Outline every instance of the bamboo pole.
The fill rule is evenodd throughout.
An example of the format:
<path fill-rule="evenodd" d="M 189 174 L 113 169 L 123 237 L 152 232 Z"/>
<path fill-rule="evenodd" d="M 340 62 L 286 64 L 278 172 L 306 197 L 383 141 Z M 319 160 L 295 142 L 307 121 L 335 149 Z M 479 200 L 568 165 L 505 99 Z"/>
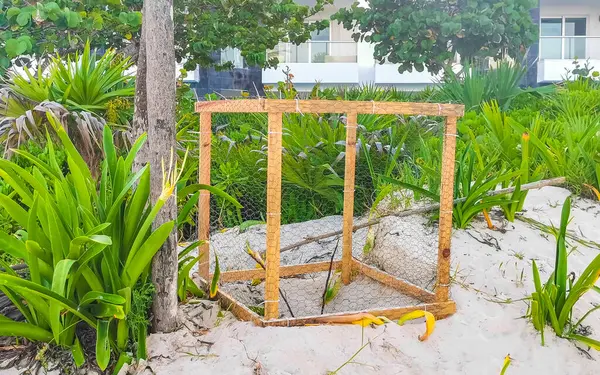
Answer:
<path fill-rule="evenodd" d="M 438 320 L 448 317 L 456 312 L 456 304 L 451 300 L 446 302 L 441 302 L 427 303 L 410 306 L 389 308 L 381 308 L 351 312 L 344 312 L 320 315 L 291 319 L 280 319 L 268 321 L 261 321 L 263 326 L 268 327 L 285 327 L 300 326 L 320 324 L 349 324 L 361 319 L 360 314 L 368 313 L 374 316 L 384 316 L 391 320 L 400 319 L 403 315 L 416 310 L 424 310 L 432 313 Z"/>
<path fill-rule="evenodd" d="M 422 214 L 431 212 L 440 209 L 440 204 L 438 203 L 433 204 L 413 209 L 387 214 L 359 225 L 355 225 L 351 228 L 354 233 L 358 230 L 372 226 L 380 223 L 381 219 L 392 216 L 397 217 L 405 217 L 417 214 Z M 310 237 L 298 242 L 281 248 L 281 252 L 289 251 L 301 246 L 338 235 L 343 234 L 343 230 L 339 230 L 316 236 Z M 550 179 L 538 181 L 522 185 L 520 189 L 522 191 L 537 189 L 547 186 L 553 186 L 563 184 L 566 180 L 564 176 Z M 505 194 L 509 194 L 515 191 L 515 187 L 509 187 L 490 192 L 486 196 L 495 196 Z M 458 198 L 453 201 L 453 204 L 457 204 L 465 201 L 467 198 Z"/>
<path fill-rule="evenodd" d="M 343 225 L 342 282 L 349 285 L 352 268 L 352 245 L 354 209 L 355 168 L 356 154 L 357 113 L 347 113 L 346 130 L 345 165 L 344 192 Z"/>
<path fill-rule="evenodd" d="M 200 258 L 199 265 L 199 276 L 209 281 L 210 265 L 210 252 L 208 240 L 209 240 L 210 222 L 210 192 L 206 190 L 200 190 L 199 196 L 198 217 L 198 239 L 206 242 L 199 246 L 199 254 Z M 199 155 L 199 184 L 210 185 L 211 161 L 211 112 L 200 113 L 200 131 L 199 142 L 200 146 Z"/>
<path fill-rule="evenodd" d="M 437 302 L 444 302 L 449 300 L 450 274 L 451 236 L 452 226 L 453 197 L 455 166 L 455 156 L 457 129 L 457 117 L 448 117 L 446 120 L 443 147 L 443 152 L 441 173 L 440 204 L 439 232 L 437 276 L 437 283 L 435 292 Z"/>
<path fill-rule="evenodd" d="M 268 113 L 268 155 L 267 178 L 267 233 L 266 256 L 265 304 L 265 320 L 274 319 L 279 318 L 279 279 L 280 257 L 280 219 L 281 197 L 282 129 L 282 113 Z"/>
<path fill-rule="evenodd" d="M 235 113 L 300 113 L 299 108 L 302 107 L 302 113 L 347 113 L 351 111 L 358 114 L 387 114 L 459 117 L 464 114 L 464 105 L 459 104 L 433 103 L 390 102 L 362 101 L 324 100 L 300 100 L 278 99 L 261 99 L 223 100 L 196 102 L 196 112 Z"/>

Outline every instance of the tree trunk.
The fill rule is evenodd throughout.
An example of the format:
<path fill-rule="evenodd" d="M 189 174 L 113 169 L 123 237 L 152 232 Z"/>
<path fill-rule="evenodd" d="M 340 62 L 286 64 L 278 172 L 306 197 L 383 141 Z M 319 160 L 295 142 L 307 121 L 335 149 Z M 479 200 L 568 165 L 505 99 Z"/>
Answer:
<path fill-rule="evenodd" d="M 148 137 L 146 156 L 151 168 L 151 202 L 156 202 L 162 190 L 162 163 L 168 168 L 171 152 L 175 152 L 176 146 L 175 112 L 176 92 L 175 60 L 172 0 L 148 0 L 144 2 L 143 29 L 145 43 L 144 52 L 146 63 L 146 106 Z M 156 293 L 153 303 L 153 332 L 171 332 L 177 328 L 177 238 L 175 230 L 153 259 L 152 270 L 152 280 L 156 288 Z M 162 209 L 155 222 L 155 228 L 168 221 L 175 220 L 177 213 L 176 199 L 172 196 Z M 137 100 L 143 101 L 143 97 Z"/>
<path fill-rule="evenodd" d="M 144 33 L 143 35 L 143 28 L 140 37 L 139 49 L 137 59 L 137 67 L 135 87 L 134 107 L 133 126 L 130 136 L 130 141 L 132 144 L 144 133 L 148 131 L 147 101 L 146 80 L 147 73 L 146 60 L 146 51 Z M 133 168 L 136 172 L 144 166 L 148 161 L 147 148 L 148 150 L 148 143 L 147 141 L 139 151 L 134 162 Z"/>

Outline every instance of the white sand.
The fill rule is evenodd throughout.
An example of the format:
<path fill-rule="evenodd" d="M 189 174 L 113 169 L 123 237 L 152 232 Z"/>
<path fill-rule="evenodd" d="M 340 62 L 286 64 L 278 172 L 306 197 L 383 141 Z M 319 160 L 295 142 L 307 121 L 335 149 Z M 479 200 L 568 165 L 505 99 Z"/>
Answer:
<path fill-rule="evenodd" d="M 550 329 L 546 329 L 546 347 L 541 347 L 539 335 L 528 321 L 520 318 L 526 313 L 526 303 L 521 301 L 505 304 L 490 302 L 496 299 L 520 299 L 532 291 L 531 259 L 536 259 L 542 270 L 543 280 L 547 279 L 554 263 L 555 240 L 524 222 L 507 223 L 505 234 L 489 230 L 478 220 L 469 231 L 454 231 L 452 263 L 458 279 L 452 287 L 452 297 L 457 303 L 458 312 L 451 317 L 437 322 L 433 335 L 425 342 L 418 342 L 417 337 L 425 329 L 422 323 L 399 326 L 390 324 L 384 327 L 365 328 L 364 337 L 374 339 L 351 363 L 342 369 L 338 374 L 499 374 L 505 357 L 509 353 L 514 359 L 508 370 L 508 375 L 527 374 L 596 374 L 600 369 L 600 353 L 590 350 L 588 359 L 572 342 L 556 337 Z M 361 346 L 361 326 L 324 326 L 293 328 L 259 328 L 227 316 L 217 327 L 202 335 L 183 330 L 171 335 L 152 335 L 149 340 L 150 364 L 157 374 L 298 374 L 319 375 L 335 369 L 350 358 Z M 558 225 L 562 203 L 568 192 L 558 188 L 546 188 L 530 193 L 525 206 L 527 216 L 543 222 Z M 590 240 L 600 242 L 600 204 L 578 198 L 572 211 L 573 220 L 570 229 Z M 600 251 L 576 244 L 578 249 L 569 257 L 569 270 L 579 274 Z M 591 292 L 577 304 L 573 317 L 577 318 L 600 301 L 600 294 Z M 600 311 L 589 317 L 585 324 L 590 326 L 593 338 L 600 339 Z M 468 234 L 480 238 L 491 237 L 497 239 L 500 250 L 480 243 Z M 215 343 L 209 349 L 198 340 Z M 497 218 L 496 225 L 502 225 Z"/>

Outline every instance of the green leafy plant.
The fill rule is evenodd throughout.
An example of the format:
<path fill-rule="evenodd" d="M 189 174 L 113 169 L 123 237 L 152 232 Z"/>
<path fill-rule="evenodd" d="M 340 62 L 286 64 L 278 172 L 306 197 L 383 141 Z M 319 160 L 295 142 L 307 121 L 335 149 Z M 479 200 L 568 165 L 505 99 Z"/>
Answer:
<path fill-rule="evenodd" d="M 199 256 L 191 256 L 190 254 L 193 250 L 197 250 L 198 246 L 202 245 L 206 241 L 195 241 L 189 245 L 178 254 L 178 266 L 179 270 L 178 275 L 178 297 L 180 301 L 185 302 L 187 301 L 188 296 L 203 297 L 205 294 L 190 277 L 191 269 L 200 261 L 201 257 Z"/>
<path fill-rule="evenodd" d="M 7 158 L 12 155 L 10 149 L 19 147 L 31 140 L 44 145 L 46 132 L 50 131 L 53 140 L 57 140 L 53 128 L 48 122 L 46 114 L 51 111 L 64 127 L 95 175 L 99 167 L 102 151 L 102 132 L 106 122 L 104 116 L 121 130 L 130 121 L 133 110 L 133 76 L 125 72 L 132 64 L 128 58 L 124 58 L 113 50 L 106 51 L 101 57 L 97 57 L 96 51 L 92 51 L 88 42 L 82 53 L 67 57 L 65 62 L 59 55 L 52 57 L 46 72 L 40 66 L 34 74 L 25 66 L 23 74 L 12 73 L 0 93 L 0 141 L 3 144 Z"/>
<path fill-rule="evenodd" d="M 437 86 L 439 90 L 438 96 L 440 100 L 464 104 L 467 111 L 474 110 L 479 110 L 481 104 L 495 99 L 501 108 L 508 108 L 513 98 L 514 98 L 522 92 L 519 85 L 526 71 L 520 64 L 506 61 L 500 61 L 496 66 L 488 70 L 484 70 L 472 64 L 466 63 L 458 73 L 450 68 L 446 68 L 444 78 L 439 82 Z"/>
<path fill-rule="evenodd" d="M 131 2 L 80 1 L 74 0 L 48 1 L 34 3 L 21 0 L 15 0 L 3 4 L 0 25 L 3 31 L 0 43 L 0 72 L 9 67 L 16 61 L 19 66 L 41 61 L 49 54 L 57 52 L 63 53 L 84 48 L 85 40 L 91 40 L 95 47 L 107 47 L 120 48 L 126 45 L 133 36 L 137 36 L 141 26 L 141 3 Z"/>
<path fill-rule="evenodd" d="M 122 100 L 132 100 L 134 94 L 133 75 L 126 73 L 133 64 L 130 59 L 119 54 L 115 50 L 109 49 L 99 57 L 96 50 L 92 50 L 88 40 L 82 52 L 64 57 L 59 55 L 52 56 L 46 72 L 40 67 L 33 73 L 25 66 L 23 75 L 16 73 L 11 73 L 6 86 L 13 101 L 11 106 L 6 108 L 6 116 L 17 117 L 24 114 L 22 109 L 31 109 L 41 102 L 49 101 L 58 103 L 70 111 L 83 111 L 104 116 L 112 99 L 118 98 Z M 128 117 L 121 117 L 119 124 L 127 124 Z M 26 102 L 27 106 L 21 105 L 20 111 L 16 102 L 17 98 L 21 103 Z M 132 111 L 122 111 L 124 115 Z"/>
<path fill-rule="evenodd" d="M 108 367 L 112 352 L 128 358 L 125 350 L 130 338 L 130 328 L 126 318 L 131 309 L 131 294 L 138 281 L 147 279 L 152 258 L 165 241 L 174 226 L 174 222 L 168 222 L 149 232 L 155 217 L 174 191 L 173 172 L 164 177 L 164 190 L 154 206 L 149 203 L 150 172 L 147 165 L 134 174 L 131 167 L 136 154 L 145 140 L 145 136 L 137 140 L 128 154 L 118 157 L 110 128 L 105 127 L 103 139 L 105 156 L 99 185 L 93 178 L 90 170 L 60 124 L 49 113 L 48 118 L 67 155 L 68 174 L 58 167 L 52 142 L 48 138 L 49 160 L 45 162 L 23 150 L 14 150 L 18 155 L 27 159 L 34 165 L 32 173 L 7 160 L 0 160 L 0 170 L 6 172 L 2 176 L 18 193 L 20 204 L 6 196 L 0 194 L 0 204 L 27 233 L 27 241 L 19 240 L 6 233 L 0 233 L 0 243 L 9 254 L 26 262 L 30 271 L 30 280 L 23 279 L 8 270 L 0 274 L 0 288 L 11 300 L 26 318 L 26 323 L 4 322 L 0 326 L 0 334 L 25 337 L 33 340 L 51 342 L 71 349 L 77 365 L 82 365 L 83 353 L 76 331 L 77 324 L 81 321 L 97 331 L 96 359 L 100 369 Z M 138 342 L 138 355 L 143 356 L 139 349 L 145 345 Z M 146 327 L 135 327 L 145 332 Z"/>
<path fill-rule="evenodd" d="M 568 258 L 566 238 L 571 206 L 571 199 L 569 196 L 563 204 L 560 227 L 556 236 L 557 240 L 554 271 L 546 283 L 542 285 L 537 264 L 533 261 L 532 268 L 535 290 L 532 294 L 528 314 L 536 330 L 540 332 L 542 345 L 544 345 L 544 329 L 548 324 L 558 336 L 576 341 L 600 351 L 600 341 L 595 340 L 577 333 L 578 329 L 586 318 L 594 311 L 600 309 L 599 305 L 587 311 L 578 321 L 573 321 L 573 309 L 576 303 L 590 290 L 600 291 L 595 285 L 600 276 L 600 254 L 594 258 L 577 279 L 569 274 L 568 267 Z"/>
<path fill-rule="evenodd" d="M 454 184 L 454 195 L 453 222 L 456 227 L 463 229 L 467 227 L 476 215 L 495 206 L 500 206 L 513 203 L 512 200 L 502 196 L 489 196 L 489 194 L 498 186 L 519 176 L 521 171 L 510 172 L 508 171 L 501 171 L 497 172 L 492 169 L 495 163 L 491 163 L 481 170 L 477 170 L 475 162 L 476 158 L 476 152 L 469 146 L 468 146 L 458 158 Z M 439 194 L 425 187 L 414 185 L 405 181 L 385 177 L 385 181 L 413 190 L 415 194 L 419 194 L 439 202 L 440 198 Z"/>
<path fill-rule="evenodd" d="M 530 174 L 529 151 L 529 133 L 524 133 L 522 137 L 521 149 L 522 157 L 520 172 L 520 174 L 516 179 L 514 186 L 515 190 L 510 197 L 511 203 L 506 204 L 501 206 L 505 216 L 510 222 L 514 222 L 516 213 L 522 211 L 528 191 L 521 190 L 521 186 L 529 182 Z M 502 187 L 508 187 L 510 183 L 504 182 Z"/>
<path fill-rule="evenodd" d="M 51 90 L 49 100 L 56 101 L 60 103 L 70 110 L 81 110 L 102 115 L 107 109 L 108 103 L 115 98 L 132 98 L 134 94 L 133 75 L 125 73 L 134 64 L 130 59 L 119 54 L 114 50 L 108 49 L 99 59 L 95 50 L 91 50 L 89 40 L 85 46 L 82 53 L 77 53 L 73 56 L 66 56 L 66 59 L 58 55 L 53 57 L 49 69 L 49 78 Z M 127 118 L 123 118 L 123 123 L 127 122 Z"/>
<path fill-rule="evenodd" d="M 453 219 L 454 223 L 457 227 L 462 229 L 466 228 L 475 216 L 484 210 L 488 210 L 495 206 L 500 206 L 512 203 L 512 200 L 502 196 L 488 196 L 488 194 L 498 186 L 519 176 L 521 172 L 497 171 L 492 170 L 494 163 L 490 163 L 484 168 L 478 172 L 475 167 L 475 151 L 468 146 L 460 157 L 456 172 L 454 186 L 454 198 L 460 200 L 455 205 L 453 211 Z"/>
<path fill-rule="evenodd" d="M 414 69 L 421 72 L 426 69 L 433 74 L 437 74 L 457 54 L 465 61 L 470 61 L 475 58 L 491 57 L 498 59 L 507 55 L 513 58 L 520 58 L 527 47 L 537 41 L 538 30 L 529 13 L 536 3 L 531 0 L 507 0 L 492 3 L 488 0 L 454 1 L 437 0 L 423 1 L 391 2 L 386 0 L 369 0 L 362 4 L 355 2 L 351 7 L 342 9 L 331 18 L 341 23 L 348 30 L 352 30 L 354 41 L 363 40 L 374 44 L 374 58 L 381 63 L 387 62 L 398 64 L 400 73 Z"/>

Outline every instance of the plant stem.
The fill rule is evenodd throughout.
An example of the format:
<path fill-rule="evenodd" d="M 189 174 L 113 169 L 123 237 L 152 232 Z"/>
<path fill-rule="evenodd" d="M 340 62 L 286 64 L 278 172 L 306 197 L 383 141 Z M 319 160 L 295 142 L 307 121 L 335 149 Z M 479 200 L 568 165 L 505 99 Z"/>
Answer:
<path fill-rule="evenodd" d="M 331 275 L 333 263 L 334 258 L 336 253 L 339 246 L 339 237 L 336 246 L 333 252 L 330 260 L 329 269 L 325 284 L 322 300 L 321 314 L 325 313 L 324 312 L 324 308 L 326 303 L 326 298 L 329 282 Z"/>

